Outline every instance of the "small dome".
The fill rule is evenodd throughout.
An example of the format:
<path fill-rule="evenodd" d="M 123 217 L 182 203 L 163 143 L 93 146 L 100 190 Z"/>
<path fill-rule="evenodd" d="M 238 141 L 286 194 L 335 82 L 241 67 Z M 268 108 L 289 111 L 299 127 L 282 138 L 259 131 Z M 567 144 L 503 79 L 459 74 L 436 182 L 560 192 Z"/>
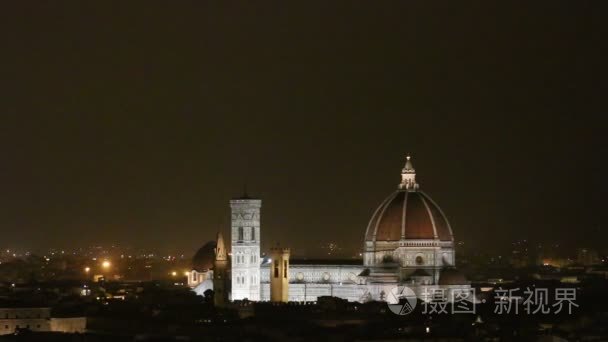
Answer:
<path fill-rule="evenodd" d="M 192 260 L 192 268 L 197 271 L 204 271 L 212 269 L 214 264 L 216 243 L 215 241 L 209 241 L 197 251 Z"/>
<path fill-rule="evenodd" d="M 452 231 L 447 219 L 441 210 L 430 197 L 421 191 L 404 189 L 401 189 L 394 192 L 382 202 L 373 215 L 368 225 L 365 238 L 366 241 L 398 241 L 402 239 L 425 239 L 447 241 L 453 241 Z"/>
<path fill-rule="evenodd" d="M 439 279 L 438 285 L 442 285 L 446 286 L 453 285 L 465 285 L 469 283 L 464 275 L 459 271 L 455 268 L 445 268 L 441 271 Z"/>

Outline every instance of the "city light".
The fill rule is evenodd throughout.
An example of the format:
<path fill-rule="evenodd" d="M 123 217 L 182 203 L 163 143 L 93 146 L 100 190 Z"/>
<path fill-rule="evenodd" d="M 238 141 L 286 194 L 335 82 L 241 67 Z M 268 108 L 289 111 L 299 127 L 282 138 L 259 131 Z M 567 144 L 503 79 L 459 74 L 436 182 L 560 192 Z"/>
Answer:
<path fill-rule="evenodd" d="M 177 272 L 176 271 L 172 271 L 171 274 L 172 276 L 176 276 L 177 274 Z"/>
<path fill-rule="evenodd" d="M 111 264 L 108 260 L 104 260 L 102 263 L 102 267 L 105 269 L 108 269 L 111 265 Z"/>
<path fill-rule="evenodd" d="M 85 267 L 84 270 L 86 273 L 89 273 L 91 269 L 89 268 L 91 267 Z"/>

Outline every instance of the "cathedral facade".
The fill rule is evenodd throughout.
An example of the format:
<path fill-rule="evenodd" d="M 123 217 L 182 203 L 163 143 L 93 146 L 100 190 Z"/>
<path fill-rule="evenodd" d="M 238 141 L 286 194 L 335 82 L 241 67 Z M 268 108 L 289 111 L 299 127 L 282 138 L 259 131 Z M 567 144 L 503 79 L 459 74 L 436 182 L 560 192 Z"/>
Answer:
<path fill-rule="evenodd" d="M 198 282 L 189 278 L 189 283 L 200 294 L 216 285 L 226 290 L 227 299 L 233 300 L 272 301 L 315 301 L 322 296 L 332 296 L 363 303 L 372 300 L 388 301 L 396 286 L 406 285 L 419 294 L 431 288 L 452 288 L 465 286 L 466 280 L 455 269 L 454 237 L 450 224 L 440 207 L 425 193 L 420 189 L 412 162 L 409 155 L 401 172 L 401 180 L 396 189 L 382 201 L 371 217 L 364 235 L 363 260 L 362 264 L 333 264 L 327 263 L 289 264 L 289 249 L 272 249 L 271 258 L 262 259 L 260 255 L 260 219 L 262 200 L 245 196 L 231 200 L 231 256 L 227 272 L 228 278 L 219 285 L 212 280 L 214 276 L 212 267 L 208 270 L 193 270 L 192 274 L 206 274 L 201 278 L 209 281 Z"/>

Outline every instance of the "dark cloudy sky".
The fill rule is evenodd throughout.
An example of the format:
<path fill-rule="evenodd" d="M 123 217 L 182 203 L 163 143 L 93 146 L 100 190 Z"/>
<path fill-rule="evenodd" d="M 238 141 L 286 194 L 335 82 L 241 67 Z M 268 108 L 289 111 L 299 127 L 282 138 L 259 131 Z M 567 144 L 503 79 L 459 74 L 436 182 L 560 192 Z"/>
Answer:
<path fill-rule="evenodd" d="M 494 249 L 520 237 L 584 244 L 602 244 L 608 236 L 606 205 L 606 103 L 608 74 L 606 65 L 607 7 L 600 1 L 509 2 L 500 5 L 445 1 L 238 1 L 115 1 L 13 1 L 0 4 L 0 215 L 1 245 L 28 248 L 116 243 L 192 252 L 220 230 L 229 231 L 229 198 L 240 194 L 246 182 L 251 193 L 263 197 L 262 247 L 278 241 L 303 254 L 315 254 L 319 243 L 334 241 L 353 251 L 361 245 L 367 221 L 380 201 L 396 188 L 406 152 L 412 152 L 422 188 L 438 202 L 451 221 L 457 239 Z"/>

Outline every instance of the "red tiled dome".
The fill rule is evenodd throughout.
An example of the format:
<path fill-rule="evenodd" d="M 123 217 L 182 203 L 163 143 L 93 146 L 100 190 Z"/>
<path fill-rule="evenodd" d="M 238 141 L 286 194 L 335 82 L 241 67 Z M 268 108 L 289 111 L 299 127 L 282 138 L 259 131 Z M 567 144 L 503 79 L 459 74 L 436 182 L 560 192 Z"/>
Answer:
<path fill-rule="evenodd" d="M 399 189 L 385 199 L 374 213 L 367 227 L 365 241 L 398 241 L 402 239 L 427 239 L 445 241 L 453 241 L 453 236 L 451 228 L 447 219 L 441 210 L 430 197 L 421 191 L 404 189 Z"/>

